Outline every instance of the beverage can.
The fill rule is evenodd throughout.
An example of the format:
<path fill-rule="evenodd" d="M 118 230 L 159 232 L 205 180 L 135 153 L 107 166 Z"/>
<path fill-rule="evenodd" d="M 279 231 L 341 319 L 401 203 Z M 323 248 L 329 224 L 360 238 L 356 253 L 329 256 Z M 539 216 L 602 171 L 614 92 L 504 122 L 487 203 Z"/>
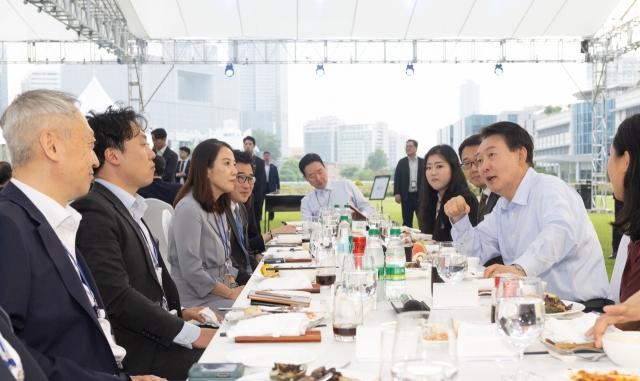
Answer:
<path fill-rule="evenodd" d="M 367 241 L 365 236 L 354 236 L 353 239 L 353 254 L 356 255 L 364 255 L 365 250 Z"/>

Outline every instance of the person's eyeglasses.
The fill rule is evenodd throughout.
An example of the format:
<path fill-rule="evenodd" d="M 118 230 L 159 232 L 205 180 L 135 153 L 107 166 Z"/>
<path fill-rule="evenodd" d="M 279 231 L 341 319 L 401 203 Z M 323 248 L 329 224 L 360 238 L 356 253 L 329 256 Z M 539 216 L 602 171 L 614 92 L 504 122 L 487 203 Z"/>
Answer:
<path fill-rule="evenodd" d="M 472 162 L 472 161 L 462 163 L 461 166 L 465 169 L 471 169 L 472 165 L 476 166 L 478 168 L 481 166 L 484 160 L 485 159 L 479 159 L 477 160 Z"/>
<path fill-rule="evenodd" d="M 254 184 L 256 179 L 252 176 L 237 175 L 237 179 L 240 184 L 244 184 L 247 180 L 249 184 Z"/>

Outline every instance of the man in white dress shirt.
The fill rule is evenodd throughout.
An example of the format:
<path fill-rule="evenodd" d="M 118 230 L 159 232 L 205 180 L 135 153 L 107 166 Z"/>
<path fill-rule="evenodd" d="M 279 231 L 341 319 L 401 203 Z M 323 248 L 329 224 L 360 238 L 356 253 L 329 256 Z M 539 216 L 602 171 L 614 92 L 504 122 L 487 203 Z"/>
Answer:
<path fill-rule="evenodd" d="M 350 203 L 367 216 L 376 211 L 375 208 L 365 199 L 361 191 L 356 187 L 354 183 L 348 180 L 331 180 L 329 179 L 323 162 L 319 155 L 311 153 L 304 156 L 299 163 L 299 169 L 305 178 L 315 189 L 305 196 L 301 202 L 301 211 L 303 220 L 312 216 L 318 216 L 322 208 L 332 208 L 336 205 L 340 205 L 341 208 L 345 205 Z"/>

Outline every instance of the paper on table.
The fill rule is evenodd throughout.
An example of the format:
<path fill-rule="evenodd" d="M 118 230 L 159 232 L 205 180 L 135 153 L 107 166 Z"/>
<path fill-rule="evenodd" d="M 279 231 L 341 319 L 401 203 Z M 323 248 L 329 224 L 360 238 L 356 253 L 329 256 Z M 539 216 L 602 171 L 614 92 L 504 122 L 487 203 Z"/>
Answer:
<path fill-rule="evenodd" d="M 260 316 L 252 319 L 242 320 L 228 330 L 227 337 L 234 338 L 240 336 L 269 336 L 273 337 L 288 336 L 299 336 L 304 335 L 309 324 L 309 320 L 306 314 L 302 313 L 287 313 L 285 314 L 273 314 L 265 316 Z"/>
<path fill-rule="evenodd" d="M 381 354 L 381 340 L 382 326 L 365 325 L 361 325 L 356 327 L 356 360 L 359 362 L 380 362 Z"/>
<path fill-rule="evenodd" d="M 295 272 L 291 276 L 280 278 L 272 278 L 266 279 L 257 285 L 256 289 L 260 291 L 273 290 L 294 290 L 307 289 L 312 288 L 311 282 L 307 276 L 299 272 Z"/>
<path fill-rule="evenodd" d="M 592 313 L 587 313 L 578 318 L 570 320 L 561 320 L 551 317 L 547 318 L 542 333 L 542 338 L 551 340 L 555 343 L 576 344 L 582 344 L 595 341 L 594 340 L 593 336 L 585 337 L 584 333 L 592 327 L 593 327 L 599 315 Z"/>
<path fill-rule="evenodd" d="M 473 324 L 463 323 L 458 327 L 457 350 L 458 357 L 462 360 L 467 361 L 483 361 L 481 360 L 494 361 L 512 357 L 517 357 L 517 352 L 514 346 L 510 344 L 506 338 L 499 335 L 494 324 Z"/>
<path fill-rule="evenodd" d="M 294 259 L 305 259 L 310 258 L 310 253 L 307 251 L 302 249 L 293 251 L 280 249 L 279 250 L 275 248 L 271 248 L 264 254 L 269 255 L 273 255 L 274 257 Z"/>

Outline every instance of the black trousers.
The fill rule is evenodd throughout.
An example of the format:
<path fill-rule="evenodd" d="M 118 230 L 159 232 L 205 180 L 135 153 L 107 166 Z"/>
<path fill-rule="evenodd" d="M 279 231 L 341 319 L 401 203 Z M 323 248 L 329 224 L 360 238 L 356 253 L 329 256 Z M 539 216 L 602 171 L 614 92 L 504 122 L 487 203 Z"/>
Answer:
<path fill-rule="evenodd" d="M 150 370 L 143 369 L 135 364 L 128 363 L 125 357 L 123 370 L 131 375 L 145 375 L 150 374 L 170 380 L 186 380 L 188 377 L 188 372 L 192 365 L 198 362 L 205 349 L 189 349 L 172 343 L 168 348 L 163 347 L 161 350 L 157 351 L 155 357 L 153 358 Z"/>
<path fill-rule="evenodd" d="M 413 217 L 415 212 L 417 215 L 418 199 L 418 193 L 416 192 L 414 193 L 408 193 L 407 199 L 401 202 L 402 214 L 403 222 L 403 226 L 413 227 Z"/>

